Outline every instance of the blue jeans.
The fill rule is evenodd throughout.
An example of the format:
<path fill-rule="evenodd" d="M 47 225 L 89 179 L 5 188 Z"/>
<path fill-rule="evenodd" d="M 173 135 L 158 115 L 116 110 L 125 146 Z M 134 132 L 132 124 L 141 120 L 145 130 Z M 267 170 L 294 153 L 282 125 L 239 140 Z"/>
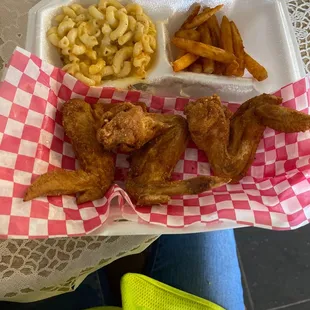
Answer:
<path fill-rule="evenodd" d="M 163 235 L 151 246 L 147 265 L 144 274 L 152 278 L 169 285 L 213 302 L 228 310 L 244 310 L 243 292 L 240 272 L 236 250 L 236 245 L 233 230 L 224 230 L 205 233 L 174 235 Z M 102 284 L 105 282 L 103 291 L 105 303 L 109 305 L 116 305 L 120 306 L 121 302 L 112 296 L 109 290 L 108 283 L 104 281 L 104 274 L 101 273 L 100 280 Z"/>
<path fill-rule="evenodd" d="M 147 267 L 146 275 L 157 280 L 182 290 L 214 302 L 219 305 L 228 310 L 244 310 L 244 304 L 241 277 L 236 250 L 236 245 L 233 230 L 225 230 L 216 232 L 182 235 L 167 235 L 161 236 L 157 242 L 153 244 L 149 263 Z"/>

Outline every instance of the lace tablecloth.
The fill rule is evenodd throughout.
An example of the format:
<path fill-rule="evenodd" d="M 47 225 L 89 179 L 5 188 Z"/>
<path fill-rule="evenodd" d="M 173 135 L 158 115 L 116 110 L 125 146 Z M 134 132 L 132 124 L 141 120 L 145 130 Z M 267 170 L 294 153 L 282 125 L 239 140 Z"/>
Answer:
<path fill-rule="evenodd" d="M 93 237 L 51 239 L 43 240 L 0 240 L 0 299 L 11 301 L 32 301 L 50 297 L 73 290 L 82 282 L 87 275 L 121 257 L 141 252 L 155 240 L 158 236 L 131 236 L 109 237 Z M 16 46 L 24 46 L 28 10 L 40 0 L 1 0 L 0 13 L 0 73 Z M 310 0 L 291 0 L 287 2 L 306 71 L 310 73 Z"/>

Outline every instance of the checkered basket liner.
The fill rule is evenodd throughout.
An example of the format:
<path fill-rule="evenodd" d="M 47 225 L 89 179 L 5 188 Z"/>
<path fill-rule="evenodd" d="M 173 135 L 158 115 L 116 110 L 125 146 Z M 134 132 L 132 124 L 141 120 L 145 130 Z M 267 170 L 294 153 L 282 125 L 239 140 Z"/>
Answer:
<path fill-rule="evenodd" d="M 257 151 L 255 160 L 247 175 L 237 184 L 231 184 L 197 195 L 173 197 L 167 205 L 148 207 L 135 207 L 126 193 L 121 187 L 129 166 L 125 154 L 117 154 L 115 179 L 116 185 L 112 186 L 103 199 L 77 206 L 73 196 L 43 197 L 26 202 L 22 200 L 26 189 L 37 176 L 57 167 L 68 169 L 76 169 L 78 164 L 69 141 L 61 125 L 61 116 L 59 110 L 64 101 L 73 98 L 80 98 L 92 104 L 98 102 L 141 101 L 146 103 L 150 110 L 160 113 L 173 113 L 182 115 L 184 106 L 190 100 L 186 98 L 164 98 L 141 92 L 97 87 L 90 88 L 64 72 L 22 49 L 18 47 L 13 54 L 0 89 L 0 238 L 44 238 L 62 236 L 75 236 L 88 234 L 105 223 L 108 217 L 112 199 L 118 197 L 112 207 L 119 209 L 123 217 L 132 221 L 155 224 L 179 229 L 197 223 L 208 225 L 220 221 L 229 221 L 233 224 L 248 225 L 277 230 L 289 230 L 308 224 L 310 217 L 310 132 L 286 134 L 267 129 Z M 190 142 L 184 154 L 178 163 L 173 174 L 173 179 L 185 179 L 201 175 L 210 175 L 210 167 L 203 152 Z M 309 114 L 310 110 L 309 76 L 280 89 L 276 94 L 282 96 L 284 100 L 283 105 Z M 239 104 L 227 103 L 231 110 L 236 110 Z"/>

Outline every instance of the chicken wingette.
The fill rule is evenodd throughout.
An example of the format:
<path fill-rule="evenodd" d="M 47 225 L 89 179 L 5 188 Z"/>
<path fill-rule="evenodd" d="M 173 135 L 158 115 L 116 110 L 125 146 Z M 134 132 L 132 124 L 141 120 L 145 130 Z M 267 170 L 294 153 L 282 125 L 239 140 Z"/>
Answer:
<path fill-rule="evenodd" d="M 205 152 L 208 158 L 211 167 L 215 175 L 222 177 L 232 178 L 232 182 L 237 182 L 246 174 L 254 159 L 257 148 L 260 141 L 267 126 L 273 129 L 289 133 L 303 131 L 310 129 L 310 116 L 300 112 L 285 107 L 279 106 L 282 102 L 282 98 L 271 95 L 263 94 L 250 99 L 241 105 L 236 112 L 232 115 L 228 112 L 226 107 L 221 104 L 220 98 L 216 95 L 199 99 L 197 101 L 188 103 L 185 108 L 185 114 L 187 118 L 190 134 L 197 147 Z"/>
<path fill-rule="evenodd" d="M 78 204 L 102 198 L 113 182 L 114 176 L 114 161 L 113 154 L 104 150 L 96 138 L 96 126 L 91 105 L 79 99 L 74 99 L 64 103 L 63 109 L 63 124 L 65 132 L 70 139 L 76 156 L 80 163 L 81 169 L 73 171 L 58 169 L 48 172 L 38 177 L 31 185 L 25 194 L 24 201 L 30 200 L 40 196 L 71 194 L 78 194 L 77 201 Z"/>

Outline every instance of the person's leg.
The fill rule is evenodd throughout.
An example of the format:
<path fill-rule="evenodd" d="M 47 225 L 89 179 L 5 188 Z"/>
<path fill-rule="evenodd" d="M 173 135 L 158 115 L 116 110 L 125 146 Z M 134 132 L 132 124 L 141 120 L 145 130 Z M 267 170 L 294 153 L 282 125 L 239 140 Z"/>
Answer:
<path fill-rule="evenodd" d="M 103 300 L 103 306 L 116 306 L 121 307 L 121 297 L 119 291 L 114 287 L 115 283 L 114 282 L 116 281 L 111 281 L 111 279 L 109 279 L 109 273 L 108 266 L 105 266 L 97 271 L 98 276 L 99 278 Z"/>
<path fill-rule="evenodd" d="M 150 277 L 169 285 L 179 289 L 211 301 L 223 307 L 228 310 L 240 310 L 244 309 L 243 293 L 240 273 L 233 230 L 224 230 L 212 232 L 195 234 L 177 235 L 165 235 L 160 237 L 157 242 L 153 244 L 146 273 Z"/>

